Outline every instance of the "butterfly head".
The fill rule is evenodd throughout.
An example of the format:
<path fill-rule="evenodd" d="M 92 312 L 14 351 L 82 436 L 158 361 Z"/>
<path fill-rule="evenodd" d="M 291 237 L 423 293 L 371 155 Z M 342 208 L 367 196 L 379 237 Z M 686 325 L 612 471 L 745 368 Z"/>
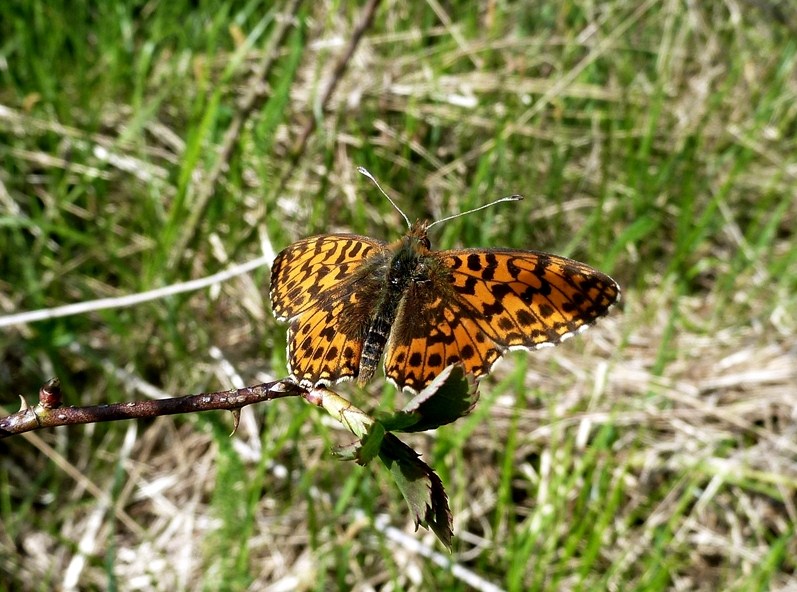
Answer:
<path fill-rule="evenodd" d="M 393 263 L 398 265 L 399 268 L 412 268 L 419 258 L 429 254 L 431 250 L 431 244 L 429 239 L 427 230 L 429 225 L 427 221 L 418 221 L 411 225 L 407 233 L 390 245 L 389 249 L 393 254 Z"/>
<path fill-rule="evenodd" d="M 428 229 L 430 225 L 427 221 L 422 221 L 418 220 L 413 224 L 411 225 L 406 237 L 410 242 L 412 244 L 421 246 L 428 250 L 432 247 L 428 237 Z"/>

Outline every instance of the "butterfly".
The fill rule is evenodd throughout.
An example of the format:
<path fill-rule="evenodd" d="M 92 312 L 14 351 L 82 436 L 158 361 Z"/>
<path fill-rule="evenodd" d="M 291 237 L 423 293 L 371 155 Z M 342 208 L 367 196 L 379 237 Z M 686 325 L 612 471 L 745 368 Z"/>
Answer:
<path fill-rule="evenodd" d="M 327 386 L 352 378 L 363 384 L 373 377 L 384 354 L 384 375 L 398 388 L 418 393 L 449 365 L 460 364 L 478 379 L 488 374 L 502 355 L 513 350 L 529 350 L 555 345 L 585 329 L 598 318 L 605 315 L 620 296 L 620 288 L 612 278 L 580 262 L 543 252 L 507 249 L 476 249 L 432 250 L 427 229 L 454 216 L 433 223 L 417 222 L 412 225 L 402 212 L 410 230 L 393 243 L 353 234 L 325 234 L 296 241 L 278 254 L 272 266 L 270 296 L 275 317 L 288 323 L 288 369 L 292 380 L 305 387 Z M 497 201 L 520 199 L 514 196 Z"/>

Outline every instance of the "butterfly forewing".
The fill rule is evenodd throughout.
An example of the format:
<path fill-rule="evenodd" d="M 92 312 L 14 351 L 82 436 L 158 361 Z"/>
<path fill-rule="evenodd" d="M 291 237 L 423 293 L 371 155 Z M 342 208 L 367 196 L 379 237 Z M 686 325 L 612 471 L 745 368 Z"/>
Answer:
<path fill-rule="evenodd" d="M 468 249 L 441 252 L 437 253 L 446 266 L 452 270 L 452 285 L 461 304 L 471 310 L 482 328 L 495 342 L 504 346 L 532 348 L 547 343 L 555 344 L 607 313 L 619 296 L 619 288 L 611 278 L 580 262 L 542 252 L 510 250 L 488 250 Z"/>
<path fill-rule="evenodd" d="M 348 234 L 328 234 L 304 239 L 292 244 L 277 255 L 272 266 L 270 296 L 275 317 L 280 320 L 289 319 L 313 307 L 330 292 L 337 290 L 346 279 L 354 274 L 363 261 L 370 255 L 383 249 L 386 243 L 363 236 Z"/>

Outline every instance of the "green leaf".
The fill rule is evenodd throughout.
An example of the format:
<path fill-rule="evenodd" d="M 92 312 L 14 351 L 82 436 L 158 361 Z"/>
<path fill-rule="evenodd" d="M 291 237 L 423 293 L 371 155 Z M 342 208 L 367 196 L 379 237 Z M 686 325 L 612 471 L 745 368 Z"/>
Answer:
<path fill-rule="evenodd" d="M 354 460 L 363 467 L 376 457 L 380 450 L 383 438 L 385 434 L 385 430 L 381 423 L 375 421 L 370 427 L 368 433 L 361 437 L 361 439 L 349 444 L 334 447 L 333 452 L 339 459 L 349 461 Z"/>
<path fill-rule="evenodd" d="M 451 423 L 469 413 L 473 409 L 479 398 L 476 381 L 473 376 L 465 373 L 462 365 L 453 365 L 448 367 L 400 411 L 381 421 L 387 431 L 415 432 L 429 430 Z"/>
<path fill-rule="evenodd" d="M 388 431 L 387 426 L 368 415 L 328 388 L 314 389 L 308 401 L 323 408 L 356 435 L 361 440 L 334 450 L 335 454 L 341 458 L 365 465 L 377 455 L 388 468 L 409 507 L 416 525 L 430 528 L 444 545 L 450 549 L 452 536 L 452 516 L 442 481 L 432 469 L 419 458 L 419 454 Z M 411 430 L 430 429 L 448 423 L 469 412 L 475 404 L 478 398 L 474 379 L 457 366 L 448 368 L 394 417 L 394 425 L 402 421 L 411 425 Z"/>
<path fill-rule="evenodd" d="M 379 454 L 386 432 L 384 426 L 379 422 L 374 422 L 365 436 L 361 439 L 359 447 L 357 451 L 356 462 L 361 465 L 364 466 Z"/>
<path fill-rule="evenodd" d="M 333 446 L 332 453 L 337 459 L 347 461 L 355 461 L 358 459 L 359 451 L 362 446 L 361 442 L 359 440 L 348 444 Z"/>
<path fill-rule="evenodd" d="M 415 521 L 416 529 L 420 525 L 431 529 L 442 543 L 450 550 L 453 533 L 453 520 L 448 501 L 441 479 L 427 464 L 420 460 L 419 454 L 392 434 L 386 433 L 382 442 L 379 457 L 389 470 L 407 503 Z"/>

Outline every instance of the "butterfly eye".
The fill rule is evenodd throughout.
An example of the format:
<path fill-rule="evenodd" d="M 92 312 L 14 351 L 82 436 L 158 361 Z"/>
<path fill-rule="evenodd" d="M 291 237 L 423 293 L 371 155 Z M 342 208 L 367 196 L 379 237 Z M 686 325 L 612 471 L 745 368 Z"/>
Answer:
<path fill-rule="evenodd" d="M 425 236 L 420 239 L 421 244 L 427 249 L 431 249 L 431 244 L 429 239 L 427 239 L 429 238 Z"/>

